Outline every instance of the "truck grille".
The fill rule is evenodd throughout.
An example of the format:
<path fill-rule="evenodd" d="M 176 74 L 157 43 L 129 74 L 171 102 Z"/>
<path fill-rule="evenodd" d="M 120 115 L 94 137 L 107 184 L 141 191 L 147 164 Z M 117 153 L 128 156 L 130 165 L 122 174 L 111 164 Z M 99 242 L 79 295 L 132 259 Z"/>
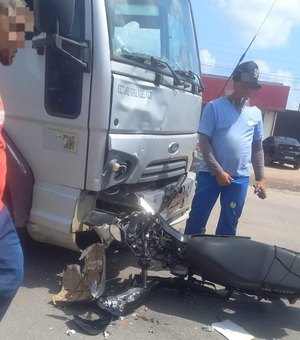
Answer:
<path fill-rule="evenodd" d="M 167 161 L 153 162 L 151 163 L 147 166 L 139 180 L 139 183 L 142 183 L 154 181 L 165 179 L 177 176 L 179 176 L 185 172 L 186 170 L 187 164 L 186 160 L 182 159 L 178 160 L 171 161 L 165 160 Z"/>

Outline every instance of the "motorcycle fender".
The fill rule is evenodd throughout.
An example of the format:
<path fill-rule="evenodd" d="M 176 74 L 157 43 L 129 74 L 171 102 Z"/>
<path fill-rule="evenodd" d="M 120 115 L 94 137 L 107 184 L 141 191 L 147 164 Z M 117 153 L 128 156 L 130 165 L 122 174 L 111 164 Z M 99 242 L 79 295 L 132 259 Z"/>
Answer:
<path fill-rule="evenodd" d="M 96 211 L 90 211 L 85 217 L 83 221 L 84 224 L 94 229 L 94 230 L 98 235 L 104 244 L 105 248 L 108 248 L 111 242 L 116 239 L 112 230 L 117 229 L 118 229 L 117 225 L 119 221 L 119 220 L 115 215 L 104 212 Z"/>

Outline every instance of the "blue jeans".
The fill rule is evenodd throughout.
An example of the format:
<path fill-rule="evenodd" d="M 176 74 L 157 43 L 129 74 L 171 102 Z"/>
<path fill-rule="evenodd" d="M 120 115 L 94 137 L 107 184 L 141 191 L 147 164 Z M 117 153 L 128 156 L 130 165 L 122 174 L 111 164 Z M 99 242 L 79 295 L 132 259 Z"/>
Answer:
<path fill-rule="evenodd" d="M 23 279 L 23 253 L 16 230 L 10 215 L 8 209 L 4 206 L 0 213 L 0 321 L 1 321 L 17 291 Z"/>
<path fill-rule="evenodd" d="M 237 224 L 242 212 L 246 196 L 249 183 L 249 177 L 234 177 L 234 178 L 230 185 L 222 187 L 218 185 L 215 177 L 210 175 L 208 172 L 199 172 L 197 176 L 197 185 L 190 213 L 186 225 L 185 234 L 191 235 L 204 233 L 208 218 L 219 196 L 220 196 L 221 211 L 215 234 L 218 235 L 236 235 Z"/>

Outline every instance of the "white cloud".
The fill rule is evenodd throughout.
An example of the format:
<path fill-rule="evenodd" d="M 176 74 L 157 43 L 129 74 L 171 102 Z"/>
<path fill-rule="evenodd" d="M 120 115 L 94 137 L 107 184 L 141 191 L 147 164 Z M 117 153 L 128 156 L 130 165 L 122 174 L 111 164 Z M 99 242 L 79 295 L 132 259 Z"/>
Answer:
<path fill-rule="evenodd" d="M 203 73 L 213 73 L 216 63 L 216 59 L 215 58 L 207 49 L 200 50 L 201 69 Z"/>
<path fill-rule="evenodd" d="M 290 86 L 290 90 L 287 105 L 287 109 L 292 110 L 298 110 L 300 103 L 300 82 L 295 81 L 292 72 L 279 69 L 275 71 L 271 69 L 271 68 L 265 61 L 261 60 L 255 60 L 255 61 L 259 67 L 260 73 L 259 80 L 264 81 L 271 82 L 280 83 L 287 86 Z"/>
<path fill-rule="evenodd" d="M 246 48 L 256 34 L 258 34 L 253 44 L 254 48 L 267 50 L 274 48 L 282 48 L 286 46 L 290 38 L 293 31 L 300 27 L 300 0 L 242 0 L 215 0 L 219 7 L 223 17 L 231 27 L 238 35 L 242 44 Z M 255 60 L 259 67 L 260 71 L 260 80 L 264 81 L 281 83 L 290 87 L 290 91 L 287 105 L 287 109 L 294 110 L 298 110 L 300 102 L 300 82 L 293 72 L 278 68 L 271 67 L 266 61 L 260 60 Z M 295 72 L 299 72 L 295 64 L 292 68 Z M 264 24 L 263 23 L 271 7 L 272 9 Z M 289 64 L 285 63 L 283 67 L 289 69 Z M 262 24 L 262 29 L 258 31 Z"/>
<path fill-rule="evenodd" d="M 300 0 L 277 0 L 272 10 L 255 41 L 255 46 L 261 48 L 267 49 L 267 48 L 284 46 L 288 39 L 292 31 L 295 26 L 300 26 Z M 267 14 L 274 2 L 274 0 L 247 0 L 219 0 L 218 3 L 224 15 L 227 16 L 228 21 L 236 27 L 241 38 L 245 43 L 249 43 L 256 33 L 263 22 Z"/>

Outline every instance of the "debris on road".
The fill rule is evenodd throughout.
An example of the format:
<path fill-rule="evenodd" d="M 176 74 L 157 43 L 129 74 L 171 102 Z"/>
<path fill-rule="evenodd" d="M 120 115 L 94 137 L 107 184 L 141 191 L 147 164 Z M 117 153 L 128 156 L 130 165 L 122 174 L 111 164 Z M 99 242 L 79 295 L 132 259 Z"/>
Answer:
<path fill-rule="evenodd" d="M 112 334 L 110 332 L 106 331 L 105 332 L 104 330 L 103 335 L 105 338 L 110 336 Z"/>
<path fill-rule="evenodd" d="M 231 340 L 250 340 L 255 338 L 244 329 L 233 322 L 229 320 L 224 320 L 224 321 L 213 323 L 212 326 L 213 328 L 228 339 Z"/>
<path fill-rule="evenodd" d="M 214 328 L 210 325 L 204 325 L 203 327 L 202 325 L 202 330 L 208 332 L 213 332 Z"/>
<path fill-rule="evenodd" d="M 76 331 L 72 329 L 68 329 L 70 330 L 67 330 L 66 334 L 69 336 L 75 335 L 76 333 Z"/>
<path fill-rule="evenodd" d="M 85 249 L 78 260 L 84 260 L 84 266 L 82 272 L 79 265 L 77 264 L 68 265 L 63 274 L 63 279 L 62 288 L 60 292 L 52 297 L 52 300 L 54 304 L 66 302 L 79 302 L 92 300 L 99 291 L 102 280 L 102 275 L 105 275 L 104 270 L 104 245 L 97 243 Z"/>

